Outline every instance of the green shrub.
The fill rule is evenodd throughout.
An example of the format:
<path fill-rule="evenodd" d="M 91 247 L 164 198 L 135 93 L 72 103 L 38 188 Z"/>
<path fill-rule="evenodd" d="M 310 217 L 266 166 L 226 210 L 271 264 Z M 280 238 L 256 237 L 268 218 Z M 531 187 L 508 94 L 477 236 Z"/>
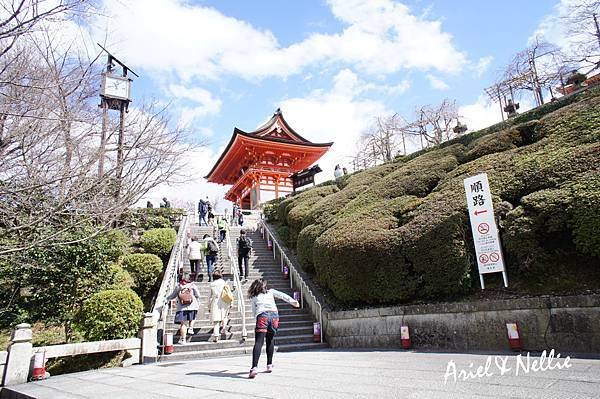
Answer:
<path fill-rule="evenodd" d="M 507 121 L 442 144 L 345 177 L 335 182 L 338 189 L 324 193 L 325 186 L 308 190 L 280 202 L 277 211 L 278 221 L 289 228 L 289 243 L 295 246 L 301 267 L 332 292 L 339 303 L 349 305 L 395 303 L 417 299 L 444 299 L 457 298 L 472 290 L 477 271 L 463 182 L 466 177 L 487 172 L 501 235 L 507 267 L 515 287 L 526 285 L 530 278 L 547 274 L 557 276 L 566 261 L 584 270 L 600 263 L 600 183 L 598 168 L 600 161 L 600 87 L 529 111 Z"/>
<path fill-rule="evenodd" d="M 287 226 L 280 226 L 277 228 L 277 232 L 279 236 L 284 242 L 288 242 L 289 240 L 289 227 Z"/>
<path fill-rule="evenodd" d="M 132 254 L 123 258 L 123 267 L 132 277 L 135 283 L 135 290 L 143 299 L 147 300 L 151 294 L 152 290 L 155 286 L 160 275 L 163 270 L 163 262 L 159 257 L 153 254 Z"/>
<path fill-rule="evenodd" d="M 312 208 L 318 201 L 331 195 L 340 190 L 334 185 L 327 185 L 303 192 L 297 196 L 296 200 L 287 206 L 287 224 L 289 227 L 288 245 L 295 246 L 297 237 L 303 226 L 304 219 L 309 215 Z"/>
<path fill-rule="evenodd" d="M 586 254 L 597 257 L 598 262 L 600 265 L 600 172 L 596 170 L 569 184 L 573 194 L 572 219 L 574 242 L 578 250 Z"/>
<path fill-rule="evenodd" d="M 108 272 L 108 277 L 102 288 L 103 290 L 112 289 L 129 289 L 135 286 L 135 282 L 130 273 L 117 264 L 110 264 Z"/>
<path fill-rule="evenodd" d="M 169 255 L 173 246 L 176 241 L 176 233 L 174 229 L 170 228 L 159 228 L 157 229 L 152 229 L 144 232 L 141 238 L 141 245 L 147 253 L 154 254 L 164 258 Z"/>
<path fill-rule="evenodd" d="M 145 229 L 164 228 L 170 228 L 173 226 L 172 225 L 171 221 L 167 218 L 163 216 L 148 216 L 148 217 L 144 226 Z"/>
<path fill-rule="evenodd" d="M 117 259 L 127 253 L 127 250 L 131 243 L 129 239 L 125 233 L 120 230 L 114 229 L 100 235 L 98 239 L 100 244 L 103 248 L 102 250 L 108 260 L 113 262 L 119 260 Z"/>
<path fill-rule="evenodd" d="M 135 337 L 138 331 L 143 312 L 143 303 L 135 292 L 128 290 L 104 290 L 96 293 L 86 300 L 77 317 L 76 323 L 77 327 L 82 333 L 87 340 L 92 341 L 116 339 Z"/>
<path fill-rule="evenodd" d="M 283 197 L 272 200 L 270 201 L 269 201 L 263 205 L 263 212 L 267 220 L 268 221 L 272 223 L 275 222 L 279 221 L 277 211 L 280 204 L 284 199 Z"/>

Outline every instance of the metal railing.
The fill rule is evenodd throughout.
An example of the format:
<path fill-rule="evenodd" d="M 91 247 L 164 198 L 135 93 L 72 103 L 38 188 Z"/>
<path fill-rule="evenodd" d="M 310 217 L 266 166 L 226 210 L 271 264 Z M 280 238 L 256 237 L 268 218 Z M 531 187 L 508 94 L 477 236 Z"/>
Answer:
<path fill-rule="evenodd" d="M 266 241 L 271 240 L 273 251 L 273 258 L 277 260 L 277 251 L 280 255 L 282 273 L 284 266 L 288 266 L 290 286 L 293 290 L 294 282 L 294 274 L 296 283 L 300 290 L 301 308 L 304 308 L 304 297 L 305 293 L 312 298 L 313 302 L 318 308 L 318 312 L 319 324 L 321 328 L 320 340 L 322 344 L 325 331 L 322 321 L 322 315 L 323 313 L 322 306 L 312 291 L 283 250 L 282 245 L 278 242 L 270 228 L 266 224 L 265 220 L 261 218 L 258 223 L 263 237 Z"/>
<path fill-rule="evenodd" d="M 163 277 L 154 305 L 152 312 L 154 321 L 158 324 L 164 333 L 166 329 L 167 318 L 169 309 L 167 298 L 175 288 L 177 284 L 178 270 L 183 266 L 185 246 L 188 239 L 189 215 L 183 215 L 179 228 L 175 244 L 172 249 L 168 264 L 164 272 Z"/>
<path fill-rule="evenodd" d="M 226 224 L 226 237 L 228 257 L 230 263 L 231 273 L 233 276 L 233 281 L 237 299 L 237 306 L 238 310 L 241 314 L 242 320 L 242 339 L 244 342 L 247 338 L 246 316 L 244 296 L 241 283 L 238 269 L 237 264 L 237 259 L 234 255 L 233 246 L 231 241 L 231 237 L 229 224 Z"/>

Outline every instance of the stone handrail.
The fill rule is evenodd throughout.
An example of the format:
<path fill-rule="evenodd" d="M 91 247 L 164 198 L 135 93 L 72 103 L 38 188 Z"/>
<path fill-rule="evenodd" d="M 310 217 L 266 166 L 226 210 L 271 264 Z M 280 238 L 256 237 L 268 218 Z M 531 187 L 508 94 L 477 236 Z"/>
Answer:
<path fill-rule="evenodd" d="M 287 266 L 289 271 L 290 288 L 293 288 L 294 280 L 300 289 L 301 307 L 304 307 L 305 294 L 312 300 L 312 304 L 306 301 L 313 313 L 318 317 L 321 330 L 320 338 L 321 344 L 323 341 L 323 337 L 325 333 L 325 328 L 322 321 L 323 315 L 322 305 L 294 266 L 292 262 L 285 253 L 281 244 L 278 242 L 273 233 L 262 217 L 259 221 L 259 227 L 263 235 L 263 239 L 272 241 L 274 259 L 276 259 L 277 249 L 280 253 L 281 267 Z M 318 311 L 312 308 L 314 307 L 318 307 Z"/>
<path fill-rule="evenodd" d="M 177 235 L 176 241 L 171 251 L 171 254 L 166 268 L 165 269 L 160 287 L 154 303 L 153 312 L 161 311 L 167 297 L 172 291 L 176 284 L 178 269 L 183 260 L 185 246 L 187 239 L 187 233 L 189 222 L 189 218 L 187 215 L 183 215 Z"/>
<path fill-rule="evenodd" d="M 238 269 L 236 262 L 236 259 L 233 254 L 234 254 L 233 248 L 231 240 L 230 229 L 228 224 L 226 224 L 227 233 L 226 234 L 228 257 L 230 264 L 231 269 L 231 273 L 233 276 L 233 281 L 236 293 L 238 310 L 241 314 L 242 318 L 242 338 L 244 341 L 247 339 L 246 316 L 244 297 Z"/>
<path fill-rule="evenodd" d="M 86 342 L 65 344 L 44 346 L 40 347 L 34 347 L 32 352 L 44 351 L 46 359 L 85 354 L 106 352 L 126 350 L 130 353 L 141 349 L 141 338 L 128 338 L 126 339 L 121 339 L 101 341 Z"/>

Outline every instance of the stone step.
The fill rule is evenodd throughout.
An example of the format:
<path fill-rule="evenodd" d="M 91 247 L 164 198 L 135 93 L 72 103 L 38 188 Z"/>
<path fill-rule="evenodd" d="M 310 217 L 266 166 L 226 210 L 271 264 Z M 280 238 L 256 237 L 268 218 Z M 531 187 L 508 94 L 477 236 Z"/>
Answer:
<path fill-rule="evenodd" d="M 313 334 L 313 328 L 312 323 L 309 325 L 289 327 L 281 325 L 277 332 L 277 336 L 280 337 L 309 334 L 307 335 Z M 195 333 L 191 337 L 188 335 L 194 342 L 201 341 L 208 341 L 212 335 L 213 329 L 211 326 L 204 326 L 201 328 L 194 328 Z M 229 326 L 220 332 L 223 339 L 241 339 L 242 337 L 241 325 L 239 329 L 233 329 Z M 247 327 L 248 338 L 253 338 L 255 333 L 252 325 L 252 329 Z M 171 328 L 166 331 L 173 333 L 175 337 L 179 338 L 178 330 Z"/>
<path fill-rule="evenodd" d="M 312 331 L 313 322 L 311 318 L 307 318 L 303 320 L 288 320 L 280 322 L 280 332 L 282 329 L 297 328 L 308 328 L 309 325 Z M 240 332 L 242 328 L 241 319 L 230 319 L 227 326 L 227 331 L 231 331 Z M 212 324 L 208 321 L 202 325 L 197 319 L 194 324 L 194 331 L 208 331 L 213 328 Z M 178 331 L 179 325 L 174 324 L 170 323 L 167 329 L 168 332 L 174 332 Z M 254 329 L 254 323 L 247 323 L 247 329 Z"/>
<path fill-rule="evenodd" d="M 254 345 L 254 338 L 249 338 L 243 342 L 241 339 L 221 340 L 217 342 L 189 342 L 183 345 L 177 344 L 174 345 L 174 353 L 187 352 L 199 352 L 207 350 L 218 349 L 236 348 Z M 300 335 L 275 336 L 275 344 L 278 345 L 313 343 L 314 339 L 313 334 L 298 334 Z"/>
<path fill-rule="evenodd" d="M 205 358 L 236 356 L 252 353 L 253 346 L 244 346 L 237 348 L 214 349 L 196 352 L 179 352 L 168 355 L 163 355 L 159 358 L 159 362 L 171 362 L 189 360 L 195 360 Z M 275 351 L 280 352 L 284 352 L 325 349 L 329 346 L 325 343 L 305 343 L 303 344 L 289 344 L 275 345 Z M 262 353 L 265 354 L 265 347 L 263 347 Z"/>
<path fill-rule="evenodd" d="M 311 314 L 304 313 L 298 314 L 292 314 L 286 315 L 280 314 L 280 325 L 286 325 L 287 322 L 302 322 L 313 323 L 314 321 Z M 201 318 L 194 321 L 194 325 L 202 326 L 205 325 L 210 325 L 211 323 L 209 318 Z M 237 316 L 238 317 L 231 317 L 228 322 L 231 324 L 241 325 L 241 317 Z M 166 324 L 167 328 L 178 328 L 178 324 L 173 323 L 173 319 L 167 320 Z M 246 323 L 249 328 L 255 324 L 255 319 L 252 317 L 246 317 Z"/>

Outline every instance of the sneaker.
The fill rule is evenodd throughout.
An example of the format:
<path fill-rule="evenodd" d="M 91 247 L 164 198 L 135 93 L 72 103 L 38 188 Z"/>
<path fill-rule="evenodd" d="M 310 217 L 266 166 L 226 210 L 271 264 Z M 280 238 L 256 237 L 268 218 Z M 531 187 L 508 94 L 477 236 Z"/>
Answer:
<path fill-rule="evenodd" d="M 272 364 L 268 364 L 266 367 L 266 373 L 271 373 L 273 370 L 273 366 Z"/>
<path fill-rule="evenodd" d="M 251 379 L 255 378 L 257 374 L 257 372 L 256 368 L 251 368 L 251 370 L 250 370 L 248 378 Z"/>
<path fill-rule="evenodd" d="M 185 345 L 186 343 L 187 342 L 183 339 L 179 339 L 177 343 L 179 345 Z"/>
<path fill-rule="evenodd" d="M 187 334 L 190 335 L 194 335 L 194 329 L 191 327 L 189 327 L 187 331 Z"/>

